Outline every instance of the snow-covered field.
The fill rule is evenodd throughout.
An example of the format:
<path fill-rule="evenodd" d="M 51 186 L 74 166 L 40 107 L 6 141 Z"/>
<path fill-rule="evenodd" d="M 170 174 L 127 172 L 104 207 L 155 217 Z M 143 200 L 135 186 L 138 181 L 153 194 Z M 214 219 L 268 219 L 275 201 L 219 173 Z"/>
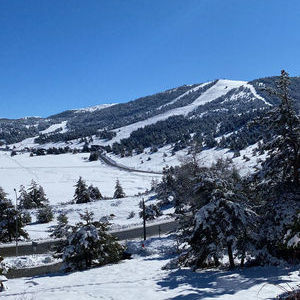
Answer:
<path fill-rule="evenodd" d="M 8 280 L 8 290 L 0 293 L 0 298 L 18 300 L 53 300 L 62 299 L 66 300 L 95 299 L 133 300 L 138 299 L 152 300 L 169 299 L 183 299 L 192 300 L 201 299 L 240 300 L 273 299 L 282 292 L 281 286 L 287 289 L 295 288 L 300 280 L 299 268 L 269 267 L 255 267 L 232 271 L 211 269 L 195 272 L 187 268 L 172 270 L 161 270 L 169 261 L 176 248 L 174 239 L 170 237 L 148 239 L 143 251 L 140 242 L 131 243 L 130 248 L 135 250 L 134 258 L 114 265 L 110 265 L 81 272 L 77 272 L 63 275 L 57 274 Z"/>
<path fill-rule="evenodd" d="M 30 268 L 38 266 L 42 266 L 50 264 L 52 264 L 59 261 L 58 259 L 53 258 L 51 254 L 41 254 L 37 255 L 32 255 L 13 257 L 7 257 L 3 260 L 8 269 L 15 269 Z"/>
<path fill-rule="evenodd" d="M 111 159 L 120 164 L 131 167 L 138 170 L 154 171 L 161 172 L 163 167 L 179 165 L 191 157 L 188 153 L 188 149 L 181 150 L 172 155 L 172 146 L 168 145 L 159 149 L 156 153 L 151 153 L 149 148 L 145 149 L 144 153 L 127 157 L 122 157 L 109 153 L 108 155 Z M 233 158 L 233 163 L 234 165 L 239 171 L 241 175 L 246 175 L 252 173 L 259 160 L 264 160 L 266 155 L 254 156 L 252 153 L 253 149 L 257 147 L 257 143 L 240 151 L 240 156 L 234 158 L 234 153 L 228 149 L 216 149 L 216 148 L 205 150 L 198 154 L 197 155 L 197 159 L 200 165 L 209 167 L 219 159 Z M 244 159 L 244 155 L 250 159 L 248 160 Z"/>
<path fill-rule="evenodd" d="M 0 185 L 9 195 L 13 199 L 15 199 L 14 188 L 19 189 L 20 185 L 28 186 L 33 179 L 39 184 L 42 185 L 49 199 L 51 204 L 55 204 L 69 201 L 73 198 L 74 190 L 74 186 L 80 175 L 89 184 L 97 186 L 103 195 L 109 197 L 113 196 L 115 183 L 118 178 L 126 194 L 131 196 L 143 192 L 151 187 L 151 179 L 160 177 L 159 175 L 138 173 L 123 171 L 116 168 L 109 167 L 99 161 L 93 162 L 88 161 L 89 154 L 84 153 L 76 154 L 71 154 L 51 155 L 31 157 L 26 153 L 11 157 L 9 152 L 0 152 L 0 175 L 1 181 Z"/>
<path fill-rule="evenodd" d="M 133 197 L 128 197 L 120 199 L 108 200 L 103 200 L 82 204 L 55 205 L 53 209 L 55 215 L 55 219 L 49 223 L 44 224 L 33 223 L 24 227 L 32 240 L 49 239 L 50 229 L 57 223 L 56 218 L 61 212 L 66 213 L 70 224 L 73 225 L 80 221 L 80 214 L 84 212 L 87 208 L 91 212 L 93 212 L 95 220 L 99 220 L 104 217 L 104 218 L 108 217 L 108 220 L 111 224 L 111 230 L 121 230 L 129 227 L 142 226 L 142 220 L 139 216 L 140 209 L 139 204 L 143 197 L 145 198 L 146 205 L 154 202 L 157 200 L 148 200 L 149 196 L 137 196 Z M 170 218 L 169 214 L 173 213 L 173 209 L 171 208 L 163 211 L 163 215 L 154 220 L 147 223 L 161 222 Z M 130 213 L 134 213 L 133 218 L 128 218 Z M 33 214 L 33 221 L 35 221 L 35 217 Z"/>
<path fill-rule="evenodd" d="M 150 189 L 152 179 L 160 179 L 160 175 L 130 172 L 120 170 L 103 164 L 99 161 L 93 162 L 88 161 L 89 154 L 67 154 L 30 157 L 28 153 L 22 154 L 12 157 L 6 152 L 0 152 L 0 175 L 1 181 L 0 185 L 8 195 L 15 202 L 14 188 L 19 189 L 20 185 L 28 186 L 33 179 L 39 184 L 42 185 L 49 200 L 50 204 L 54 206 L 55 218 L 53 221 L 47 224 L 38 224 L 34 223 L 24 227 L 32 239 L 40 239 L 49 238 L 49 229 L 56 224 L 56 217 L 62 211 L 66 212 L 70 223 L 74 224 L 79 221 L 79 214 L 87 209 L 95 213 L 95 220 L 105 216 L 111 216 L 110 221 L 115 229 L 141 224 L 141 220 L 139 217 L 139 206 L 142 196 L 133 196 Z M 85 204 L 65 204 L 72 200 L 75 190 L 74 186 L 80 175 L 88 183 L 98 187 L 103 196 L 113 197 L 115 182 L 118 178 L 125 192 L 128 197 L 118 200 L 103 200 Z M 134 212 L 134 217 L 130 219 L 127 218 L 131 212 Z M 33 223 L 35 220 L 35 211 L 32 211 Z"/>

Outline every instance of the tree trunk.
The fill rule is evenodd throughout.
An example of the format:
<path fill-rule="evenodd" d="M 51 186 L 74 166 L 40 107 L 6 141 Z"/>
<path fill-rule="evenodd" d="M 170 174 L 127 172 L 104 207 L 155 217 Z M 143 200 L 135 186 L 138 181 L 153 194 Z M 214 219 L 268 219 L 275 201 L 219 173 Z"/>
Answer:
<path fill-rule="evenodd" d="M 221 264 L 220 263 L 216 255 L 213 255 L 214 263 L 215 263 L 215 267 L 217 267 Z"/>
<path fill-rule="evenodd" d="M 230 242 L 227 243 L 228 253 L 230 265 L 230 267 L 232 270 L 235 266 L 233 257 L 232 246 L 232 242 L 228 243 Z"/>
<path fill-rule="evenodd" d="M 242 254 L 240 266 L 243 267 L 244 267 L 245 255 L 245 249 L 243 249 Z"/>

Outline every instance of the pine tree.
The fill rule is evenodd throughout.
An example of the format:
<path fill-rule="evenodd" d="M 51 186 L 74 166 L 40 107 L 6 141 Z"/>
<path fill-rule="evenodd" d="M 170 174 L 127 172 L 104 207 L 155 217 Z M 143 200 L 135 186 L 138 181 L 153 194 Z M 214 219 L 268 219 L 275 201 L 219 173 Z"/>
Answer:
<path fill-rule="evenodd" d="M 68 219 L 67 214 L 62 212 L 62 213 L 59 214 L 57 218 L 57 225 L 55 226 L 54 227 L 50 235 L 50 236 L 58 239 L 65 238 L 66 238 L 71 227 L 68 223 Z"/>
<path fill-rule="evenodd" d="M 283 70 L 280 77 L 276 90 L 271 92 L 280 98 L 281 102 L 278 107 L 271 109 L 263 119 L 258 120 L 268 131 L 270 135 L 270 139 L 264 141 L 260 148 L 264 151 L 267 151 L 267 158 L 262 164 L 261 169 L 255 174 L 252 184 L 259 200 L 260 198 L 260 209 L 259 213 L 263 216 L 260 223 L 260 229 L 257 240 L 257 245 L 260 250 L 258 254 L 258 260 L 260 264 L 277 262 L 277 259 L 287 256 L 288 251 L 287 238 L 289 231 L 297 222 L 297 215 L 300 209 L 300 186 L 299 181 L 300 159 L 300 119 L 294 108 L 293 100 L 290 95 L 289 88 L 290 82 L 288 73 Z"/>
<path fill-rule="evenodd" d="M 107 224 L 93 221 L 93 213 L 86 211 L 80 215 L 82 222 L 78 223 L 74 228 L 68 239 L 68 243 L 64 248 L 63 255 L 63 259 L 66 271 L 75 270 L 81 270 L 89 268 L 93 265 L 102 265 L 108 263 L 113 263 L 118 261 L 121 259 L 123 251 L 123 247 L 117 243 L 115 238 L 108 234 Z"/>
<path fill-rule="evenodd" d="M 0 241 L 3 242 L 10 242 L 14 239 L 16 238 L 16 220 L 17 218 L 18 233 L 18 237 L 28 238 L 28 234 L 23 230 L 23 224 L 21 214 L 17 211 L 16 210 L 12 203 L 9 199 L 7 199 L 6 194 L 0 186 Z"/>
<path fill-rule="evenodd" d="M 98 188 L 93 186 L 94 185 L 90 185 L 88 188 L 88 190 L 91 200 L 96 201 L 94 200 L 99 200 L 103 199 L 103 197 L 101 193 Z"/>
<path fill-rule="evenodd" d="M 294 100 L 291 98 L 289 89 L 290 81 L 288 73 L 282 70 L 279 82 L 277 84 L 277 90 L 270 91 L 279 97 L 281 101 L 280 105 L 269 111 L 265 117 L 259 122 L 265 126 L 268 132 L 272 133 L 272 137 L 261 148 L 269 152 L 266 160 L 263 164 L 259 176 L 264 178 L 265 185 L 272 185 L 272 187 L 276 186 L 278 183 L 296 187 L 300 185 L 299 179 L 300 161 L 300 118 L 297 114 L 294 107 Z"/>
<path fill-rule="evenodd" d="M 36 182 L 32 180 L 31 184 L 27 191 L 26 191 L 24 186 L 21 186 L 20 190 L 19 203 L 19 208 L 22 209 L 27 209 L 40 208 L 46 206 L 49 202 L 45 194 L 43 187 L 37 184 Z"/>
<path fill-rule="evenodd" d="M 124 198 L 125 196 L 125 194 L 121 185 L 118 179 L 116 181 L 115 190 L 113 198 L 117 199 L 120 198 Z"/>
<path fill-rule="evenodd" d="M 92 202 L 91 201 L 89 193 L 88 188 L 84 180 L 80 177 L 75 186 L 76 187 L 73 199 L 76 204 Z"/>
<path fill-rule="evenodd" d="M 54 215 L 53 214 L 52 207 L 49 205 L 47 205 L 43 207 L 38 209 L 37 214 L 37 220 L 38 222 L 43 224 L 44 223 L 48 223 L 53 220 Z"/>
<path fill-rule="evenodd" d="M 162 215 L 161 211 L 159 207 L 160 206 L 158 206 L 154 204 L 150 204 L 145 206 L 145 219 L 148 220 L 153 220 L 158 217 Z M 139 206 L 141 210 L 139 213 L 139 217 L 142 218 L 143 218 L 143 205 L 142 200 L 139 204 Z"/>
<path fill-rule="evenodd" d="M 68 218 L 66 214 L 67 213 L 60 213 L 58 217 L 57 218 L 57 222 L 58 222 L 51 231 L 51 232 L 50 236 L 53 238 L 58 239 L 53 249 L 55 253 L 53 256 L 56 258 L 62 258 L 63 253 L 64 249 L 68 244 L 68 238 L 72 233 L 73 228 L 68 222 Z"/>

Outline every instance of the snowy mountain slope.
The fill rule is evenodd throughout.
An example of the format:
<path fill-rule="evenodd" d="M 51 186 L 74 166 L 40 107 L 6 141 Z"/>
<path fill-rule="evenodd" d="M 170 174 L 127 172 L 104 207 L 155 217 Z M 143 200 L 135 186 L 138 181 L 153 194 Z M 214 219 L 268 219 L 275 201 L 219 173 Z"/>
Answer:
<path fill-rule="evenodd" d="M 187 85 L 135 100 L 127 103 L 102 105 L 76 110 L 69 110 L 45 119 L 39 118 L 29 118 L 17 120 L 0 120 L 0 143 L 15 146 L 19 150 L 26 147 L 35 148 L 63 147 L 67 146 L 71 148 L 82 147 L 83 139 L 93 137 L 92 143 L 97 145 L 106 146 L 116 143 L 121 144 L 112 151 L 116 154 L 122 152 L 125 156 L 135 151 L 139 151 L 143 148 L 154 146 L 160 148 L 172 144 L 180 144 L 180 148 L 186 148 L 194 139 L 215 140 L 220 148 L 229 148 L 235 151 L 240 150 L 256 142 L 259 136 L 258 132 L 247 133 L 245 129 L 248 122 L 257 117 L 265 110 L 277 104 L 278 100 L 260 89 L 263 87 L 273 86 L 276 78 L 259 79 L 249 82 L 228 80 L 222 79 L 201 84 Z M 292 78 L 292 96 L 297 98 L 300 87 L 300 78 Z M 211 141 L 208 145 L 215 146 Z"/>
<path fill-rule="evenodd" d="M 90 112 L 94 112 L 105 108 L 110 107 L 117 104 L 118 103 L 113 103 L 109 104 L 104 104 L 93 106 L 88 107 L 79 109 L 71 110 L 74 111 L 75 113 Z"/>
<path fill-rule="evenodd" d="M 254 88 L 249 84 L 243 81 L 222 80 L 218 80 L 214 85 L 202 94 L 197 98 L 191 104 L 173 109 L 166 112 L 145 120 L 128 125 L 120 128 L 114 129 L 117 135 L 111 140 L 102 144 L 111 144 L 115 142 L 118 142 L 122 139 L 129 137 L 132 132 L 147 125 L 154 124 L 160 121 L 165 120 L 172 116 L 176 116 L 181 115 L 186 116 L 200 106 L 215 100 L 220 97 L 225 95 L 233 89 L 236 89 L 242 86 L 251 86 L 253 92 L 255 92 Z M 207 83 L 192 89 L 192 93 L 196 91 L 201 87 L 203 87 L 209 83 Z M 253 94 L 255 98 L 256 96 Z M 179 96 L 182 97 L 183 95 Z"/>
<path fill-rule="evenodd" d="M 46 134 L 51 133 L 55 131 L 60 130 L 61 133 L 67 132 L 67 121 L 63 121 L 60 123 L 51 125 L 50 127 L 44 130 L 40 131 L 40 134 Z"/>

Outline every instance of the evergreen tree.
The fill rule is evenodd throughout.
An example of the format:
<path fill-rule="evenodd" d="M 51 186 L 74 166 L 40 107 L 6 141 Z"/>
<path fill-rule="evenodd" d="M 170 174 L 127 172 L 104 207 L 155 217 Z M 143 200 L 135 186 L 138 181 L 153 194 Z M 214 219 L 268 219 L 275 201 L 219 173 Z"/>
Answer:
<path fill-rule="evenodd" d="M 47 205 L 43 207 L 38 209 L 37 216 L 37 221 L 40 223 L 48 223 L 53 220 L 53 216 L 54 217 L 52 209 L 50 205 Z"/>
<path fill-rule="evenodd" d="M 17 219 L 18 233 L 18 238 L 22 237 L 24 238 L 28 238 L 28 234 L 23 230 L 23 225 L 22 218 L 20 214 L 15 208 L 12 203 L 8 198 L 7 200 L 6 194 L 0 186 L 0 241 L 3 242 L 10 242 L 14 239 L 16 238 L 16 221 Z"/>
<path fill-rule="evenodd" d="M 269 111 L 265 117 L 259 121 L 265 126 L 268 132 L 272 133 L 271 137 L 261 148 L 269 152 L 266 160 L 263 164 L 262 169 L 258 176 L 265 178 L 264 179 L 265 186 L 276 186 L 279 182 L 297 187 L 300 185 L 299 179 L 300 161 L 300 119 L 294 107 L 294 100 L 291 98 L 289 89 L 290 81 L 288 73 L 283 70 L 282 69 L 280 79 L 277 85 L 277 90 L 270 91 L 278 96 L 281 101 L 280 105 Z"/>
<path fill-rule="evenodd" d="M 121 185 L 118 179 L 116 181 L 115 190 L 113 198 L 117 198 L 116 199 L 120 198 L 124 198 L 125 196 L 125 194 Z"/>
<path fill-rule="evenodd" d="M 294 108 L 293 100 L 290 95 L 290 81 L 288 73 L 283 70 L 280 77 L 276 90 L 271 92 L 280 98 L 281 102 L 279 106 L 274 108 L 262 119 L 258 121 L 270 132 L 270 137 L 260 147 L 262 151 L 267 151 L 267 158 L 262 164 L 261 169 L 255 174 L 252 184 L 253 189 L 256 193 L 256 198 L 260 199 L 260 203 L 259 213 L 264 216 L 261 220 L 257 237 L 257 245 L 260 250 L 258 257 L 258 262 L 262 264 L 268 262 L 276 263 L 278 258 L 282 258 L 287 256 L 289 246 L 288 245 L 290 231 L 297 222 L 297 215 L 300 209 L 300 186 L 299 181 L 300 159 L 300 120 Z"/>
<path fill-rule="evenodd" d="M 68 243 L 64 248 L 63 255 L 63 259 L 66 271 L 75 270 L 81 270 L 89 268 L 95 265 L 103 265 L 107 263 L 114 263 L 118 261 L 122 258 L 123 248 L 120 244 L 117 243 L 115 238 L 108 233 L 107 224 L 93 221 L 93 214 L 85 210 L 85 213 L 80 215 L 83 222 L 78 223 L 74 228 L 72 233 L 68 238 Z"/>
<path fill-rule="evenodd" d="M 73 200 L 76 204 L 92 202 L 89 194 L 88 188 L 84 180 L 80 177 L 75 186 L 76 187 Z"/>
<path fill-rule="evenodd" d="M 59 214 L 57 218 L 57 225 L 55 226 L 54 227 L 50 235 L 50 236 L 59 239 L 68 237 L 67 236 L 68 232 L 69 232 L 71 227 L 70 226 L 68 223 L 68 219 L 67 214 L 62 212 L 62 213 Z"/>
<path fill-rule="evenodd" d="M 158 206 L 154 204 L 149 204 L 151 205 L 145 205 L 145 219 L 148 220 L 153 220 L 158 217 L 162 215 L 161 211 L 159 207 L 160 206 Z M 142 218 L 143 218 L 143 203 L 142 200 L 139 204 L 140 209 L 141 209 L 139 213 L 139 217 Z"/>
<path fill-rule="evenodd" d="M 57 219 L 57 223 L 51 231 L 51 232 L 50 236 L 58 240 L 55 245 L 53 250 L 55 251 L 54 257 L 57 258 L 61 258 L 64 249 L 68 244 L 68 238 L 70 234 L 71 234 L 73 229 L 71 225 L 69 225 L 68 220 L 67 214 L 62 212 L 58 215 Z"/>
<path fill-rule="evenodd" d="M 101 193 L 98 188 L 93 186 L 94 185 L 90 185 L 88 188 L 88 190 L 91 200 L 94 200 L 92 201 L 103 199 L 103 197 Z"/>
<path fill-rule="evenodd" d="M 24 186 L 21 186 L 20 190 L 19 203 L 19 208 L 22 209 L 27 209 L 40 208 L 46 206 L 49 202 L 45 194 L 43 187 L 37 184 L 36 182 L 32 180 L 31 184 L 27 191 L 26 191 Z"/>

